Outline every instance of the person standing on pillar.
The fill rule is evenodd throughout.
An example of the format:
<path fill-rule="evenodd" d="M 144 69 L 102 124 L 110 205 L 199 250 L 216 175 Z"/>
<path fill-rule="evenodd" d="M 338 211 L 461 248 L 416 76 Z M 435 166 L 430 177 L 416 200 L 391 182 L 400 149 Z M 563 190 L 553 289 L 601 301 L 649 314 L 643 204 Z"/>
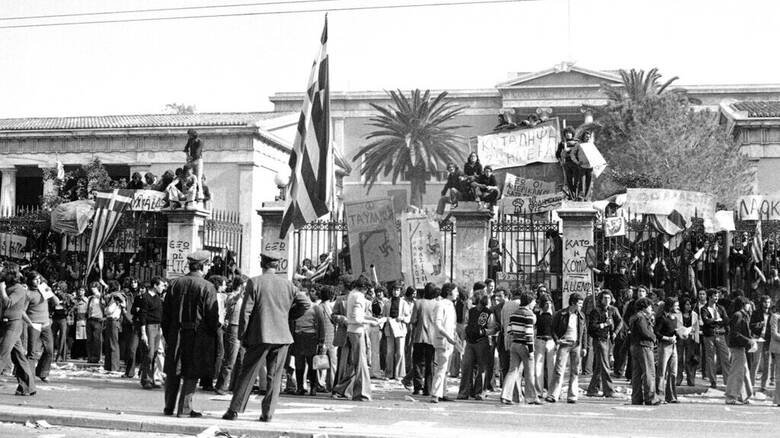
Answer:
<path fill-rule="evenodd" d="M 590 397 L 598 396 L 599 387 L 601 387 L 604 397 L 610 398 L 614 396 L 614 389 L 611 375 L 610 352 L 615 335 L 621 331 L 623 323 L 618 310 L 611 305 L 613 298 L 610 290 L 604 289 L 599 296 L 599 304 L 590 312 L 588 320 L 588 332 L 592 339 L 594 356 L 593 363 L 593 374 L 586 395 Z"/>
<path fill-rule="evenodd" d="M 573 158 L 572 154 L 578 145 L 575 135 L 575 131 L 570 127 L 563 128 L 563 139 L 559 143 L 556 152 L 556 157 L 560 162 L 563 170 L 566 188 L 571 199 L 576 199 L 578 186 L 579 174 L 579 167 Z"/>
<path fill-rule="evenodd" d="M 192 400 L 198 380 L 213 366 L 219 315 L 215 288 L 212 283 L 203 278 L 210 260 L 210 252 L 200 250 L 192 253 L 187 257 L 190 273 L 173 281 L 163 304 L 162 331 L 166 342 L 165 363 L 165 372 L 167 376 L 165 384 L 165 415 L 173 415 L 175 406 L 177 416 L 201 417 L 203 414 L 192 409 Z"/>
<path fill-rule="evenodd" d="M 203 152 L 203 142 L 198 136 L 197 130 L 192 129 L 187 130 L 188 140 L 183 151 L 187 154 L 187 158 L 186 162 L 191 166 L 193 171 L 196 176 L 197 184 L 196 198 L 195 199 L 199 201 L 202 200 L 204 195 L 202 187 L 203 175 L 203 160 L 202 156 Z"/>
<path fill-rule="evenodd" d="M 21 283 L 22 277 L 19 266 L 14 263 L 7 263 L 0 276 L 0 305 L 3 309 L 2 324 L 0 334 L 0 364 L 13 363 L 14 371 L 18 384 L 15 395 L 26 396 L 36 395 L 35 383 L 30 364 L 26 356 L 26 352 L 21 340 L 22 333 L 26 325 L 33 325 L 26 313 L 28 302 L 27 297 L 28 289 Z"/>
<path fill-rule="evenodd" d="M 251 278 L 247 283 L 239 317 L 239 334 L 245 353 L 238 376 L 229 408 L 222 418 L 226 420 L 235 420 L 240 412 L 244 412 L 256 378 L 263 364 L 267 369 L 267 390 L 262 402 L 262 413 L 259 421 L 268 422 L 272 419 L 279 396 L 282 375 L 289 345 L 293 342 L 289 321 L 299 318 L 312 306 L 309 297 L 302 293 L 288 280 L 276 274 L 279 264 L 279 259 L 261 253 L 261 261 L 262 275 Z"/>

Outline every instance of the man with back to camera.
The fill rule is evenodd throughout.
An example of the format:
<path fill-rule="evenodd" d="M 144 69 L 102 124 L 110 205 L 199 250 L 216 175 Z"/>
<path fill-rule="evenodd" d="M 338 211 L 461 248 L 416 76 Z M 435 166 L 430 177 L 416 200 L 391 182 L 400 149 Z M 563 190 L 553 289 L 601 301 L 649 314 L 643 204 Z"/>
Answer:
<path fill-rule="evenodd" d="M 251 279 L 247 282 L 239 320 L 239 337 L 246 350 L 230 406 L 222 418 L 226 420 L 235 420 L 239 413 L 245 410 L 256 376 L 264 363 L 267 369 L 267 391 L 262 401 L 262 413 L 259 421 L 267 422 L 272 419 L 279 396 L 284 363 L 289 346 L 293 341 L 288 320 L 299 318 L 312 305 L 307 295 L 299 293 L 298 289 L 288 280 L 276 274 L 279 264 L 279 259 L 261 253 L 261 262 L 262 274 Z"/>

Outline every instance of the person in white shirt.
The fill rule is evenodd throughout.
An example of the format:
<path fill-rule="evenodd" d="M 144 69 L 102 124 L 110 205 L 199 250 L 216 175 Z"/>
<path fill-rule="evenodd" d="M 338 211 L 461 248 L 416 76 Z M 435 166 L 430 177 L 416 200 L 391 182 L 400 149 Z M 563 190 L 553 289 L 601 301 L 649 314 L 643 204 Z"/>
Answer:
<path fill-rule="evenodd" d="M 371 287 L 371 282 L 362 274 L 352 285 L 351 290 L 347 298 L 346 308 L 347 326 L 347 338 L 345 348 L 345 352 L 348 358 L 346 367 L 339 381 L 333 388 L 333 398 L 341 399 L 350 398 L 357 401 L 371 401 L 371 386 L 366 345 L 366 334 L 365 325 L 377 325 L 382 321 L 369 315 L 371 303 L 366 299 L 365 294 Z"/>
<path fill-rule="evenodd" d="M 435 350 L 433 368 L 433 380 L 431 390 L 431 402 L 436 403 L 443 401 L 452 401 L 445 395 L 446 381 L 446 376 L 450 358 L 452 355 L 454 347 L 457 343 L 455 329 L 456 329 L 456 317 L 454 303 L 458 296 L 458 289 L 456 285 L 452 283 L 445 283 L 442 287 L 441 300 L 437 302 L 435 315 L 435 326 L 433 339 L 433 343 Z"/>

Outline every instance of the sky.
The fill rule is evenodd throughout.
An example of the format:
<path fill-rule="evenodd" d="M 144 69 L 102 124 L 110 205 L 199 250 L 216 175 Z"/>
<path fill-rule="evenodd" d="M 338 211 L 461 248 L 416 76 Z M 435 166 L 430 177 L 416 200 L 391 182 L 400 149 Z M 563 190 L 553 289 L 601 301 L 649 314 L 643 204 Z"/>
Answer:
<path fill-rule="evenodd" d="M 780 63 L 773 56 L 773 47 L 780 38 L 780 2 L 772 0 L 530 0 L 507 3 L 384 10 L 336 11 L 329 12 L 329 48 L 333 92 L 403 88 L 460 89 L 488 89 L 507 79 L 510 72 L 543 70 L 563 61 L 574 61 L 580 67 L 599 70 L 658 67 L 664 76 L 679 76 L 679 84 L 778 84 Z M 7 20 L 11 17 L 221 4 L 262 3 L 270 0 L 31 0 L 3 0 L 0 7 L 0 65 L 0 117 L 62 116 L 161 113 L 168 102 L 196 105 L 199 112 L 265 111 L 274 109 L 268 98 L 276 92 L 303 91 L 318 46 L 324 12 L 45 27 L 1 28 L 12 25 L 159 16 L 335 8 L 354 6 L 444 2 L 448 0 L 327 0 L 319 2 L 291 0 L 285 4 L 155 13 Z"/>

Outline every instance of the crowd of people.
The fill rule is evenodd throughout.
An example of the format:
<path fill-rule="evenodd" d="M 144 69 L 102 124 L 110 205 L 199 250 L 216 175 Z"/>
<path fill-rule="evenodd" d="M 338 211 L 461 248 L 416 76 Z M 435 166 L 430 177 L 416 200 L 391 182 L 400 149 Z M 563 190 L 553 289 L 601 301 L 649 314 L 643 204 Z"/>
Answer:
<path fill-rule="evenodd" d="M 631 383 L 631 404 L 678 403 L 677 386 L 695 384 L 697 371 L 715 388 L 721 374 L 728 404 L 749 403 L 755 389 L 763 391 L 776 383 L 780 372 L 780 310 L 769 296 L 746 298 L 739 289 L 728 295 L 723 289 L 700 290 L 695 296 L 666 294 L 664 290 L 641 286 L 620 291 L 598 288 L 586 296 L 575 293 L 565 297 L 565 306 L 556 311 L 553 298 L 543 285 L 506 291 L 489 279 L 466 287 L 452 283 L 426 285 L 419 291 L 399 281 L 380 285 L 364 276 L 343 275 L 331 286 L 304 278 L 291 282 L 274 273 L 279 260 L 263 255 L 263 275 L 250 279 L 232 270 L 229 278 L 214 270 L 209 252 L 197 251 L 188 257 L 191 273 L 171 282 L 157 276 L 144 284 L 131 277 L 91 282 L 85 287 L 69 288 L 66 282 L 45 279 L 39 272 L 10 262 L 3 265 L 0 292 L 2 315 L 0 369 L 12 370 L 18 381 L 17 395 L 36 395 L 36 384 L 47 383 L 52 362 L 81 358 L 128 378 L 139 378 L 141 387 L 151 390 L 165 385 L 165 413 L 199 417 L 200 413 L 192 409 L 192 395 L 198 383 L 203 390 L 234 394 L 225 419 L 233 419 L 244 410 L 253 388 L 265 394 L 263 419 L 270 420 L 282 386 L 287 394 L 303 396 L 329 395 L 335 399 L 372 400 L 372 379 L 395 379 L 415 395 L 428 397 L 432 403 L 471 399 L 483 401 L 493 397 L 502 404 L 576 403 L 580 397 L 579 377 L 590 375 L 587 397 L 617 397 L 615 379 L 626 377 Z M 461 377 L 457 394 L 447 394 L 447 377 Z M 775 390 L 774 403 L 780 406 L 780 395 Z"/>

